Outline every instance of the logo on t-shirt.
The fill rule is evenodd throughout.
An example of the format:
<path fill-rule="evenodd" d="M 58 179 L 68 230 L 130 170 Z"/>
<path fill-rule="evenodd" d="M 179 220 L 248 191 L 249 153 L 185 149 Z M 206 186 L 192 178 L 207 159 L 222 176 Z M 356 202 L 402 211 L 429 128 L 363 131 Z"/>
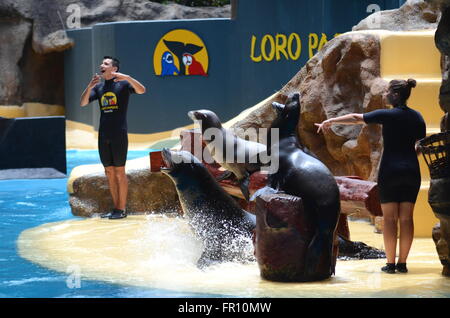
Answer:
<path fill-rule="evenodd" d="M 107 92 L 101 96 L 101 110 L 106 113 L 111 112 L 118 109 L 119 107 L 117 101 L 117 96 L 112 92 Z"/>
<path fill-rule="evenodd" d="M 201 38 L 196 34 L 191 31 L 183 29 L 177 29 L 169 32 L 160 39 L 154 51 L 153 60 L 155 74 L 159 76 L 193 76 L 198 75 L 207 77 L 209 60 L 207 49 Z"/>

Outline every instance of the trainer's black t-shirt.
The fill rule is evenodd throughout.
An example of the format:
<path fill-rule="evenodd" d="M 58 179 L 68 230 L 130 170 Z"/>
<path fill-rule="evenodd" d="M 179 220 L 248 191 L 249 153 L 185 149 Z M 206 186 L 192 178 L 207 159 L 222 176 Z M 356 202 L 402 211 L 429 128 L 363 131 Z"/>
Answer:
<path fill-rule="evenodd" d="M 135 93 L 134 89 L 128 81 L 122 81 L 114 82 L 114 79 L 110 79 L 98 84 L 91 90 L 89 102 L 91 102 L 97 99 L 98 100 L 101 113 L 99 129 L 99 137 L 113 137 L 127 132 L 127 111 L 129 98 L 130 94 Z"/>
<path fill-rule="evenodd" d="M 391 109 L 381 109 L 370 112 L 363 115 L 364 121 L 370 123 L 382 124 L 382 131 L 384 147 L 382 159 L 380 166 L 378 181 L 382 183 L 394 181 L 394 179 L 411 178 L 420 183 L 420 170 L 415 147 L 415 143 L 426 136 L 426 125 L 420 113 L 406 106 L 404 107 L 398 107 Z"/>

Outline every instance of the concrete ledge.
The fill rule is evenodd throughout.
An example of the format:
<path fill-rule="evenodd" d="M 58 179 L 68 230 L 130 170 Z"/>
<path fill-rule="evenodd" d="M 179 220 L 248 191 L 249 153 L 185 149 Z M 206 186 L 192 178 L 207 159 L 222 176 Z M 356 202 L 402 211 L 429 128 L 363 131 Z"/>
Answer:
<path fill-rule="evenodd" d="M 0 170 L 0 180 L 13 179 L 47 179 L 66 178 L 66 175 L 53 168 L 34 168 L 28 169 L 27 167 L 22 169 L 10 169 Z"/>
<path fill-rule="evenodd" d="M 66 175 L 65 123 L 65 118 L 61 116 L 58 117 L 37 117 L 8 119 L 0 117 L 0 155 L 0 170 L 30 168 L 52 168 Z M 44 175 L 42 171 L 37 174 Z"/>

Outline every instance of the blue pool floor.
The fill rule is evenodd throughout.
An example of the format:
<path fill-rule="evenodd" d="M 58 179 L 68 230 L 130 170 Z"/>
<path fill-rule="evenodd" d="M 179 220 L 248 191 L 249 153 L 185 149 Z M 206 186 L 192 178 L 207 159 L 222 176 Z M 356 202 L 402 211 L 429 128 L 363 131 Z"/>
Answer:
<path fill-rule="evenodd" d="M 126 298 L 147 297 L 151 298 L 164 297 L 170 298 L 185 297 L 219 297 L 214 295 L 178 292 L 148 288 L 141 288 L 122 286 L 96 281 L 82 280 L 81 288 L 69 288 L 67 282 L 68 274 L 56 272 L 32 263 L 20 257 L 17 251 L 16 241 L 22 231 L 47 223 L 79 218 L 72 215 L 68 202 L 67 183 L 67 178 L 57 179 L 0 180 L 0 298 Z M 83 164 L 99 163 L 98 151 L 94 150 L 68 150 L 67 155 L 67 176 L 74 167 Z M 149 150 L 129 151 L 128 160 L 149 155 Z"/>

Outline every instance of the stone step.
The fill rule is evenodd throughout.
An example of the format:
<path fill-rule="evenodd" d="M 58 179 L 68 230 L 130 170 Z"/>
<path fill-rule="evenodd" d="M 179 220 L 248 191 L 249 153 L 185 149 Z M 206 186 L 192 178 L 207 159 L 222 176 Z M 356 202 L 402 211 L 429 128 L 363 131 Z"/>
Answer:
<path fill-rule="evenodd" d="M 435 30 L 426 30 L 424 31 L 418 31 L 396 32 L 387 31 L 379 33 L 381 42 L 381 58 L 380 65 L 382 77 L 391 78 L 394 76 L 402 78 L 429 79 L 437 79 L 441 78 L 441 72 L 440 63 L 441 55 L 434 42 L 434 38 Z"/>
<path fill-rule="evenodd" d="M 403 79 L 414 78 L 417 82 L 417 86 L 412 91 L 408 104 L 411 108 L 415 109 L 421 113 L 424 118 L 428 128 L 436 130 L 439 129 L 441 119 L 444 114 L 439 105 L 439 91 L 442 79 L 441 66 L 440 68 L 441 55 L 434 42 L 434 38 L 435 30 L 428 30 L 424 31 L 394 32 L 380 32 L 381 48 L 380 69 L 382 78 L 389 82 L 391 79 Z"/>
<path fill-rule="evenodd" d="M 417 237 L 431 237 L 433 228 L 435 224 L 439 223 L 439 220 L 435 216 L 428 202 L 429 181 L 422 181 L 420 190 L 418 196 L 414 211 L 414 227 L 415 225 L 414 236 Z"/>

